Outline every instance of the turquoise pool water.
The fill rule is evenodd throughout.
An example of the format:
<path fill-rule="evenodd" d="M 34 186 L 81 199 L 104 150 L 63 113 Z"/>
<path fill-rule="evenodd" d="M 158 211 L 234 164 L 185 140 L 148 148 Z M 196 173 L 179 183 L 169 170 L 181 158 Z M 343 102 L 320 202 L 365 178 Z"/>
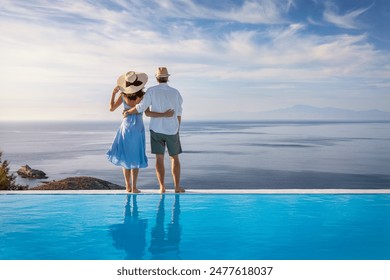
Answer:
<path fill-rule="evenodd" d="M 261 259 L 280 260 L 318 260 L 365 259 L 369 260 L 390 259 L 390 195 L 312 195 L 274 195 L 234 194 L 228 195 L 216 194 L 154 195 L 16 195 L 0 195 L 0 260 L 49 260 L 68 259 L 77 260 L 166 259 L 202 260 L 215 259 L 257 260 Z"/>

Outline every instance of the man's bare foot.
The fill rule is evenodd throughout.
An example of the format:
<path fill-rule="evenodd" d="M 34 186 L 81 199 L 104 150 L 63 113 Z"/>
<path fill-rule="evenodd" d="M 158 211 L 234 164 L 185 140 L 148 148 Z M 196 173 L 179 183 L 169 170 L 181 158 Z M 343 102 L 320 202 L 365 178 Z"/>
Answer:
<path fill-rule="evenodd" d="M 133 188 L 132 193 L 141 193 L 141 191 L 139 189 L 135 188 Z"/>
<path fill-rule="evenodd" d="M 184 193 L 185 191 L 185 189 L 181 187 L 177 187 L 176 189 L 175 187 L 175 193 Z"/>

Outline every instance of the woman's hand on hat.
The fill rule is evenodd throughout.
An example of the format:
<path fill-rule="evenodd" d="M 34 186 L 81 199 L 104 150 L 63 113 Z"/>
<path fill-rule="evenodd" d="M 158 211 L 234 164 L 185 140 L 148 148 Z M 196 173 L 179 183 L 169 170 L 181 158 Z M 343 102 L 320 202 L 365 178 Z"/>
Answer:
<path fill-rule="evenodd" d="M 164 117 L 172 117 L 173 116 L 175 111 L 172 109 L 170 109 L 164 112 Z"/>
<path fill-rule="evenodd" d="M 113 92 L 111 93 L 115 94 L 119 92 L 120 90 L 119 86 L 116 86 L 113 90 Z"/>

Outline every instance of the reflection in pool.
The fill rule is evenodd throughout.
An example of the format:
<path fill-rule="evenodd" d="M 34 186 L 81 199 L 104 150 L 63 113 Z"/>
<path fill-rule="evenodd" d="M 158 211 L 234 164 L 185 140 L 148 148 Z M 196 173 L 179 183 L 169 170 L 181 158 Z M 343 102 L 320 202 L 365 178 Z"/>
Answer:
<path fill-rule="evenodd" d="M 199 260 L 218 259 L 247 260 L 272 259 L 300 260 L 321 259 L 365 259 L 369 260 L 390 259 L 390 195 L 302 194 L 271 195 L 257 194 L 220 194 L 112 195 L 64 195 L 60 194 L 30 195 L 0 195 L 0 259 L 31 260 L 43 260 L 72 259 L 76 260 L 167 259 Z"/>
<path fill-rule="evenodd" d="M 139 212 L 137 202 L 137 195 L 127 195 L 123 223 L 112 225 L 110 229 L 114 242 L 114 247 L 126 251 L 126 259 L 143 259 L 147 245 L 146 238 L 147 220 L 139 216 Z M 165 195 L 161 195 L 156 214 L 155 223 L 151 230 L 151 238 L 148 250 L 152 259 L 180 259 L 179 250 L 179 246 L 181 230 L 179 222 L 180 206 L 180 199 L 179 195 L 175 195 L 172 211 L 172 218 L 165 230 Z"/>

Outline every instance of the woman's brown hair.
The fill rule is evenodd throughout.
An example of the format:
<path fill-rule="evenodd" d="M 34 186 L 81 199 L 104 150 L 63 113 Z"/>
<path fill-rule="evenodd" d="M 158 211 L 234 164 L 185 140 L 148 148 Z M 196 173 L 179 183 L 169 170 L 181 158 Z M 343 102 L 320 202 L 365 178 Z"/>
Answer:
<path fill-rule="evenodd" d="M 143 89 L 139 90 L 138 92 L 129 94 L 126 94 L 122 92 L 122 95 L 130 100 L 136 100 L 138 96 L 140 98 L 142 98 L 143 97 L 145 93 Z"/>

